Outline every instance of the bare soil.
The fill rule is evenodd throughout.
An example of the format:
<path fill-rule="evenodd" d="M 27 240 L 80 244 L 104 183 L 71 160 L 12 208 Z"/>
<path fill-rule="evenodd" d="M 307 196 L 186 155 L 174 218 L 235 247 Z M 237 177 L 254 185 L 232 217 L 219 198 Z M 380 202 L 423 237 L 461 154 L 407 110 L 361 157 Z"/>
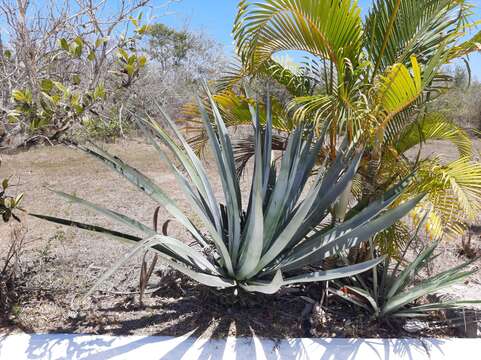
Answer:
<path fill-rule="evenodd" d="M 316 299 L 321 292 L 317 285 L 289 290 L 274 296 L 250 297 L 214 292 L 160 266 L 149 282 L 143 305 L 139 305 L 138 286 L 141 258 L 135 258 L 120 269 L 97 293 L 80 303 L 80 299 L 101 275 L 129 250 L 128 246 L 110 239 L 76 229 L 58 226 L 27 216 L 22 216 L 22 225 L 26 230 L 27 247 L 22 262 L 21 292 L 11 315 L 0 322 L 0 331 L 57 332 L 182 335 L 192 331 L 195 335 L 216 336 L 235 335 L 239 336 L 255 334 L 268 337 L 339 336 L 398 336 L 402 329 L 395 333 L 375 324 L 367 323 L 354 311 L 333 305 L 328 312 L 319 311 L 320 320 L 307 317 L 310 304 L 301 295 Z M 129 231 L 79 206 L 68 203 L 47 189 L 50 188 L 65 191 L 133 217 L 150 225 L 156 204 L 130 184 L 101 163 L 74 149 L 64 146 L 38 148 L 12 155 L 3 155 L 0 178 L 14 174 L 11 183 L 16 184 L 16 191 L 25 193 L 23 207 L 33 212 L 77 220 L 120 230 Z M 144 142 L 135 140 L 127 140 L 103 146 L 153 179 L 184 208 L 189 208 L 177 188 L 173 177 L 161 162 L 155 150 Z M 432 270 L 436 272 L 467 260 L 459 255 L 460 241 L 451 241 L 442 245 L 441 253 Z M 438 153 L 448 159 L 455 157 L 455 150 L 447 143 L 437 142 L 423 148 L 424 153 Z M 469 298 L 481 299 L 481 276 L 475 275 L 459 291 L 467 292 Z M 11 224 L 0 224 L 0 249 L 2 253 L 8 245 Z M 175 224 L 169 227 L 169 234 L 190 242 L 191 240 L 184 231 L 175 228 Z M 475 233 L 472 239 L 473 247 L 481 249 L 481 238 Z M 219 179 L 211 177 L 217 194 L 221 196 Z M 336 311 L 345 313 L 341 320 L 325 321 L 335 318 Z M 159 217 L 161 221 L 168 219 L 168 215 L 162 208 Z M 481 150 L 481 142 L 476 140 L 476 148 Z M 206 166 L 215 173 L 213 163 Z"/>

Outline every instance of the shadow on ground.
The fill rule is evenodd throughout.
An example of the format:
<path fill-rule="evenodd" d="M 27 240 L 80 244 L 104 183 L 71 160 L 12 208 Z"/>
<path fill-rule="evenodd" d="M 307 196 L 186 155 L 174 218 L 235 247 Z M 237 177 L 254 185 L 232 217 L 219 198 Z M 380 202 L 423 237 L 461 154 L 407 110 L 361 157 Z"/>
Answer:
<path fill-rule="evenodd" d="M 225 340 L 218 340 L 206 338 L 195 331 L 180 337 L 124 337 L 59 335 L 50 334 L 33 336 L 29 341 L 25 355 L 30 359 L 57 359 L 61 358 L 98 360 L 115 358 L 122 359 L 179 359 L 184 358 L 207 359 L 218 359 L 222 358 L 237 359 L 311 359 L 328 360 L 335 359 L 339 360 L 362 359 L 407 359 L 412 360 L 429 359 L 432 353 L 443 355 L 442 345 L 445 341 L 431 339 L 427 341 L 410 339 L 292 339 L 278 342 L 271 340 L 257 338 L 253 333 L 251 338 L 229 338 Z"/>

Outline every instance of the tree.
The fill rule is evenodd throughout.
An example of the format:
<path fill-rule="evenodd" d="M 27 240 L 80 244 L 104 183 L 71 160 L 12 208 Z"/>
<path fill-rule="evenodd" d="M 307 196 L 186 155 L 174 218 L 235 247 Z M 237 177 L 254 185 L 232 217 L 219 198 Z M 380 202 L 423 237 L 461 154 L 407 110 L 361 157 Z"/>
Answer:
<path fill-rule="evenodd" d="M 227 65 L 227 60 L 221 45 L 210 38 L 205 34 L 186 29 L 176 30 L 163 24 L 151 24 L 142 45 L 142 49 L 149 60 L 147 67 L 135 88 L 137 95 L 132 101 L 132 108 L 145 110 L 154 115 L 158 115 L 158 107 L 152 103 L 152 98 L 163 105 L 172 117 L 179 118 L 184 104 L 192 100 L 192 96 L 197 88 L 200 81 L 205 79 L 216 80 L 222 75 L 222 69 Z"/>
<path fill-rule="evenodd" d="M 8 134 L 3 139 L 3 145 L 15 146 L 34 143 L 42 139 L 53 141 L 57 140 L 74 125 L 90 117 L 102 118 L 103 105 L 110 97 L 117 97 L 131 85 L 147 59 L 137 53 L 137 43 L 148 27 L 140 23 L 142 16 L 132 17 L 148 4 L 150 0 L 135 0 L 105 1 L 77 0 L 74 5 L 70 0 L 61 4 L 53 0 L 36 4 L 28 0 L 1 0 L 0 13 L 6 26 L 7 42 L 1 43 L 0 68 L 3 122 Z"/>
<path fill-rule="evenodd" d="M 481 130 L 481 85 L 476 79 L 469 81 L 467 70 L 463 67 L 458 65 L 447 71 L 449 75 L 453 77 L 452 83 L 447 91 L 440 96 L 430 105 L 430 109 L 439 109 L 446 114 L 446 117 L 453 120 L 459 126 L 469 130 Z"/>
<path fill-rule="evenodd" d="M 187 57 L 188 51 L 192 49 L 193 45 L 192 35 L 185 30 L 177 31 L 161 23 L 157 23 L 150 26 L 147 33 L 148 37 L 148 47 L 146 50 L 149 54 L 151 59 L 158 63 L 162 71 L 166 71 L 168 68 L 167 64 L 170 62 L 177 66 Z"/>
<path fill-rule="evenodd" d="M 351 192 L 362 202 L 367 202 L 399 179 L 418 168 L 416 179 L 407 192 L 407 197 L 427 191 L 427 196 L 412 213 L 415 222 L 419 222 L 425 212 L 432 209 L 426 224 L 427 231 L 436 238 L 442 235 L 461 233 L 467 222 L 472 221 L 481 209 L 481 164 L 472 160 L 472 143 L 467 134 L 442 113 L 430 112 L 428 106 L 432 100 L 447 90 L 446 84 L 452 83 L 454 79 L 444 72 L 445 65 L 480 49 L 481 31 L 465 42 L 465 33 L 470 27 L 471 5 L 468 1 L 446 0 L 376 0 L 364 20 L 356 1 L 346 0 L 323 1 L 305 0 L 269 0 L 261 3 L 242 0 L 239 5 L 233 32 L 241 65 L 224 79 L 219 97 L 230 97 L 229 106 L 221 106 L 223 111 L 233 114 L 239 113 L 239 105 L 244 109 L 249 109 L 249 94 L 248 90 L 232 91 L 234 87 L 260 77 L 268 77 L 283 85 L 291 93 L 292 101 L 277 111 L 278 129 L 290 132 L 295 125 L 285 126 L 289 114 L 293 114 L 296 121 L 314 123 L 316 132 L 327 131 L 330 144 L 320 156 L 334 162 L 339 141 L 343 139 L 366 148 L 365 155 L 351 189 L 341 196 L 337 206 L 332 209 L 334 221 L 342 221 L 350 214 L 347 204 Z M 434 139 L 444 139 L 453 142 L 459 150 L 459 160 L 447 164 L 437 158 L 407 157 L 406 151 Z M 302 51 L 308 56 L 298 71 L 285 67 L 274 59 L 280 52 L 293 50 Z M 249 139 L 239 146 L 244 157 L 252 155 L 253 142 Z M 249 124 L 248 118 L 238 118 L 232 125 Z"/>

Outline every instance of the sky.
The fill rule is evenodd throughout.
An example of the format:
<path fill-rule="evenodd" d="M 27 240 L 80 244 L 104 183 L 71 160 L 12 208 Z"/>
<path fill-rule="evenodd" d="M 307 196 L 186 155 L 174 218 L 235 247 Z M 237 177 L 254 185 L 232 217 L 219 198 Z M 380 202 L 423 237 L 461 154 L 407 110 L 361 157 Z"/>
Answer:
<path fill-rule="evenodd" d="M 168 9 L 161 9 L 166 14 L 157 20 L 176 28 L 186 27 L 192 30 L 200 30 L 204 32 L 212 38 L 223 44 L 227 53 L 233 51 L 231 31 L 236 11 L 238 0 L 181 0 L 170 5 Z M 481 80 L 481 53 L 470 56 L 470 64 L 472 73 L 474 78 Z M 371 0 L 360 0 L 359 3 L 364 15 L 372 2 Z M 477 19 L 481 19 L 481 0 L 470 0 L 478 6 L 475 10 Z M 481 30 L 481 26 L 477 30 Z"/>

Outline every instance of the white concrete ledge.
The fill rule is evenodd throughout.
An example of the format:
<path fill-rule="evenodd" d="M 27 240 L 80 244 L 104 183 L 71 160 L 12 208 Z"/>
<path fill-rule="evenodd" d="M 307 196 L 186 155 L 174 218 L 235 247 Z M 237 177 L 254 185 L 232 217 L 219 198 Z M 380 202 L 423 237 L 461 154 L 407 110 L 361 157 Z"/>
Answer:
<path fill-rule="evenodd" d="M 354 359 L 358 360 L 395 359 L 429 360 L 444 359 L 481 359 L 481 339 L 342 339 L 336 338 L 271 340 L 255 338 L 229 338 L 221 340 L 196 338 L 187 335 L 182 337 L 148 336 L 117 336 L 62 334 L 47 334 L 35 335 L 20 334 L 16 335 L 0 335 L 0 360 L 81 359 L 97 360 L 116 359 L 150 360 L 167 359 L 240 359 L 244 360 L 265 359 L 311 359 L 334 360 Z"/>

